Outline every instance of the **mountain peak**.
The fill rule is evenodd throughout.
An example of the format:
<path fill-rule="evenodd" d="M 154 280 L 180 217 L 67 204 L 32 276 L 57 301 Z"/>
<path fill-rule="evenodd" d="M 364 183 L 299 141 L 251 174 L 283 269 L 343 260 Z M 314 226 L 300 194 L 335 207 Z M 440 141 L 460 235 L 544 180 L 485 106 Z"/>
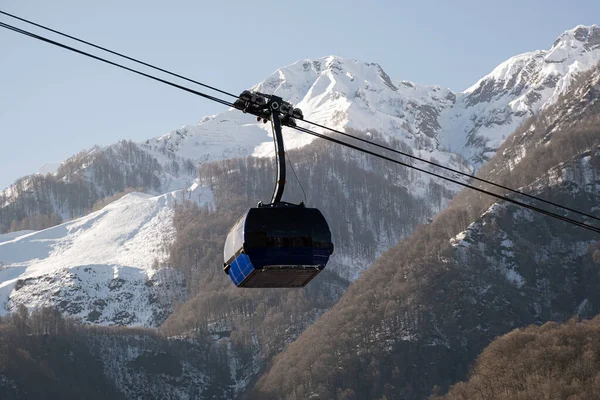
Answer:
<path fill-rule="evenodd" d="M 583 25 L 579 25 L 571 29 L 564 32 L 557 38 L 552 47 L 552 49 L 562 46 L 576 48 L 582 47 L 589 51 L 590 50 L 594 50 L 600 48 L 600 27 L 595 24 L 589 26 Z"/>
<path fill-rule="evenodd" d="M 552 47 L 545 57 L 545 63 L 562 63 L 568 60 L 573 59 L 580 55 L 600 49 L 600 27 L 596 25 L 587 26 L 579 25 L 577 27 L 566 31 L 557 38 Z"/>
<path fill-rule="evenodd" d="M 359 81 L 380 82 L 396 92 L 397 88 L 388 75 L 378 63 L 370 62 L 365 62 L 333 55 L 319 58 L 302 59 L 275 71 L 261 83 L 256 85 L 251 89 L 271 93 L 275 93 L 293 102 L 297 98 L 296 103 L 303 98 L 299 93 L 290 93 L 292 82 L 296 87 L 294 92 L 298 92 L 308 88 L 301 83 L 314 83 L 320 76 L 340 77 L 340 82 L 347 80 L 354 83 L 354 77 L 359 78 Z"/>
<path fill-rule="evenodd" d="M 491 72 L 458 96 L 463 109 L 453 110 L 448 119 L 454 121 L 446 124 L 448 133 L 441 138 L 444 145 L 459 151 L 466 158 L 480 164 L 492 155 L 508 135 L 514 131 L 523 121 L 556 102 L 560 95 L 566 92 L 576 77 L 585 72 L 597 67 L 600 62 L 600 27 L 596 25 L 587 26 L 580 25 L 560 35 L 549 50 L 539 50 L 514 56 L 502 63 Z"/>
<path fill-rule="evenodd" d="M 273 93 L 301 108 L 308 119 L 339 129 L 350 128 L 361 131 L 375 131 L 393 137 L 414 139 L 414 135 L 422 133 L 431 139 L 435 138 L 439 129 L 436 119 L 440 112 L 453 104 L 455 97 L 451 91 L 437 86 L 425 86 L 406 81 L 394 81 L 377 62 L 365 62 L 333 55 L 313 59 L 303 59 L 277 70 L 263 81 L 251 89 L 266 93 Z M 427 145 L 420 146 L 433 150 L 437 143 L 427 141 Z"/>

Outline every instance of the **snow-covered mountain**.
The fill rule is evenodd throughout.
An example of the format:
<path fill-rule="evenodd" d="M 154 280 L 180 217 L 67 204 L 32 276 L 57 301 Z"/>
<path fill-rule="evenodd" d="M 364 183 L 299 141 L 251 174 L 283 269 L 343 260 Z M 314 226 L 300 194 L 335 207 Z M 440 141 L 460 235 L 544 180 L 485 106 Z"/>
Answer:
<path fill-rule="evenodd" d="M 549 50 L 541 50 L 517 55 L 504 62 L 464 92 L 457 94 L 456 103 L 441 116 L 440 123 L 443 128 L 439 139 L 445 148 L 461 153 L 464 157 L 479 165 L 492 156 L 505 139 L 528 118 L 555 103 L 579 75 L 599 65 L 600 61 L 600 27 L 596 25 L 588 26 L 581 25 L 560 35 Z"/>
<path fill-rule="evenodd" d="M 440 130 L 437 120 L 442 112 L 453 105 L 456 96 L 449 90 L 434 86 L 422 86 L 406 81 L 393 81 L 378 64 L 330 56 L 314 60 L 302 60 L 276 71 L 262 82 L 254 86 L 252 90 L 278 95 L 302 109 L 306 120 L 338 129 L 351 129 L 362 132 L 378 132 L 386 137 L 401 140 L 419 156 L 449 162 L 448 155 L 438 149 L 437 136 Z M 141 146 L 156 153 L 163 153 L 165 149 L 179 157 L 201 162 L 253 155 L 260 157 L 273 155 L 273 147 L 269 125 L 256 122 L 254 117 L 232 109 L 217 115 L 203 118 L 197 126 L 187 126 L 163 136 L 143 142 Z M 300 148 L 314 141 L 315 137 L 284 127 L 286 149 Z M 305 126 L 319 132 L 324 131 L 307 124 Z"/>
<path fill-rule="evenodd" d="M 186 126 L 161 136 L 138 143 L 127 141 L 81 153 L 59 165 L 54 163 L 41 174 L 23 178 L 0 194 L 0 229 L 41 229 L 62 220 L 70 223 L 0 243 L 0 260 L 5 266 L 0 275 L 5 308 L 11 310 L 17 301 L 32 305 L 58 303 L 52 297 L 53 284 L 39 285 L 33 283 L 57 281 L 72 288 L 81 279 L 94 286 L 97 278 L 79 278 L 88 265 L 103 266 L 98 279 L 117 279 L 132 268 L 131 281 L 134 286 L 155 275 L 148 268 L 150 254 L 127 238 L 135 238 L 154 221 L 152 211 L 165 216 L 165 222 L 172 211 L 170 198 L 180 196 L 208 205 L 214 201 L 210 180 L 197 180 L 198 165 L 246 156 L 267 157 L 274 153 L 269 125 L 256 122 L 253 117 L 232 109 L 216 115 L 205 117 L 195 126 Z M 529 116 L 553 104 L 577 77 L 600 62 L 600 27 L 579 26 L 561 35 L 549 51 L 536 51 L 511 58 L 463 93 L 455 93 L 448 89 L 391 79 L 379 65 L 331 56 L 318 59 L 302 60 L 276 71 L 251 89 L 281 96 L 303 110 L 306 120 L 344 130 L 385 142 L 411 154 L 467 172 L 475 168 L 501 144 L 504 139 Z M 331 264 L 346 278 L 353 279 L 380 254 L 411 230 L 407 227 L 384 230 L 381 222 L 364 213 L 367 203 L 350 197 L 365 190 L 359 186 L 347 187 L 347 178 L 330 168 L 326 184 L 338 188 L 327 193 L 340 193 L 357 208 L 353 212 L 364 226 L 350 226 L 345 215 L 338 215 L 345 220 L 331 222 L 344 234 L 339 237 L 343 251 L 335 255 Z M 359 168 L 355 174 L 380 174 L 388 184 L 404 190 L 419 210 L 400 208 L 380 217 L 394 218 L 411 213 L 418 216 L 412 223 L 424 222 L 443 207 L 457 188 L 410 171 L 377 167 L 348 151 L 335 152 L 340 161 Z M 106 198 L 132 187 L 141 189 L 155 197 L 129 195 L 98 212 L 86 215 Z M 284 132 L 287 150 L 308 148 L 315 138 L 286 128 Z M 93 309 L 74 307 L 68 312 L 82 319 L 100 323 L 116 322 L 111 312 L 98 314 Z M 151 210 L 145 220 L 131 226 L 117 222 L 130 219 L 127 206 L 134 200 L 140 209 Z M 156 321 L 130 309 L 127 324 L 153 325 Z M 355 250 L 351 244 L 361 240 L 376 251 Z M 112 215 L 115 225 L 105 225 L 110 234 L 95 231 Z M 169 227 L 153 238 L 169 244 Z M 99 250 L 92 235 L 100 235 L 105 247 L 115 251 Z M 319 196 L 319 203 L 326 208 L 336 202 L 326 196 Z M 90 289 L 85 296 L 112 298 L 110 293 L 95 293 Z M 139 294 L 141 305 L 148 297 L 146 292 Z M 473 162 L 471 166 L 461 159 L 460 153 Z M 77 250 L 87 254 L 85 259 L 78 259 Z M 97 320 L 86 317 L 92 311 Z M 144 254 L 139 260 L 132 256 Z M 306 125 L 319 132 L 323 130 Z"/>
<path fill-rule="evenodd" d="M 378 64 L 331 56 L 318 59 L 301 60 L 276 71 L 251 89 L 281 96 L 303 110 L 306 119 L 338 129 L 351 129 L 364 132 L 376 131 L 384 136 L 401 140 L 420 156 L 444 162 L 447 158 L 443 149 L 459 153 L 478 165 L 493 153 L 506 137 L 528 117 L 554 103 L 578 75 L 600 63 L 600 26 L 579 26 L 560 35 L 550 50 L 540 50 L 515 56 L 504 62 L 464 92 L 455 93 L 448 89 L 392 79 Z M 178 177 L 185 174 L 183 164 L 187 161 L 198 163 L 251 155 L 266 156 L 273 154 L 269 126 L 255 121 L 253 117 L 233 109 L 219 114 L 202 118 L 197 125 L 183 127 L 161 136 L 134 144 L 158 162 L 163 171 L 155 171 L 161 182 L 156 191 L 162 193 L 183 188 L 192 181 Z M 285 129 L 287 149 L 300 148 L 316 139 L 300 132 Z M 52 163 L 52 168 L 43 167 L 40 171 L 63 175 L 56 163 Z M 103 148 L 116 151 L 123 143 Z M 89 159 L 81 168 L 89 168 L 92 164 Z M 9 190 L 2 194 L 10 198 L 13 193 Z"/>
<path fill-rule="evenodd" d="M 561 34 L 549 50 L 540 50 L 515 56 L 504 62 L 465 91 L 458 93 L 436 86 L 424 86 L 411 82 L 393 80 L 378 64 L 361 62 L 334 56 L 302 60 L 276 71 L 251 89 L 267 93 L 274 93 L 291 102 L 304 111 L 305 119 L 337 129 L 351 129 L 364 132 L 374 131 L 403 141 L 421 156 L 440 160 L 442 148 L 461 154 L 478 165 L 491 156 L 507 136 L 529 117 L 555 103 L 577 77 L 600 63 L 600 27 L 594 25 L 576 27 Z M 234 110 L 203 119 L 197 127 L 186 127 L 186 138 L 171 133 L 149 142 L 172 149 L 180 156 L 200 160 L 207 160 L 254 154 L 259 156 L 272 154 L 272 145 L 261 131 L 269 128 Z M 315 138 L 293 131 L 287 131 L 286 145 L 290 148 L 297 148 L 312 142 Z"/>
<path fill-rule="evenodd" d="M 251 399 L 272 398 L 286 399 L 307 398 L 422 399 L 465 377 L 476 356 L 494 338 L 518 327 L 555 321 L 565 321 L 577 315 L 586 318 L 596 316 L 600 310 L 598 262 L 598 235 L 585 229 L 522 207 L 465 190 L 459 193 L 435 219 L 386 252 L 355 281 L 336 304 L 279 355 L 259 381 Z M 598 217 L 600 200 L 600 67 L 586 74 L 552 107 L 545 109 L 527 125 L 514 132 L 480 171 L 482 178 L 505 182 L 537 197 L 548 199 Z M 518 197 L 527 202 L 595 226 L 598 221 Z M 522 153 L 522 160 L 512 165 L 506 163 L 505 156 Z"/>
<path fill-rule="evenodd" d="M 251 89 L 281 96 L 303 110 L 306 119 L 338 129 L 350 129 L 363 132 L 376 131 L 385 137 L 401 140 L 419 156 L 448 164 L 448 151 L 459 153 L 478 166 L 493 153 L 508 135 L 529 117 L 554 103 L 579 75 L 600 63 L 600 26 L 579 26 L 560 35 L 549 50 L 540 50 L 515 56 L 504 62 L 464 92 L 456 93 L 448 89 L 391 79 L 379 65 L 334 56 L 299 61 L 276 71 Z M 94 158 L 109 151 L 121 158 L 110 162 L 120 164 L 120 170 L 140 160 L 122 157 L 124 147 L 133 145 L 157 163 L 150 171 L 157 177 L 154 183 L 145 182 L 145 189 L 158 194 L 188 187 L 192 182 L 198 163 L 251 155 L 266 156 L 273 154 L 269 127 L 236 110 L 229 110 L 219 114 L 202 118 L 197 125 L 183 127 L 161 136 L 138 143 L 123 142 L 76 156 L 79 165 L 65 172 L 65 164 L 52 163 L 52 168 L 42 167 L 41 173 L 53 173 L 62 178 L 79 170 L 93 169 Z M 314 137 L 285 128 L 287 149 L 299 148 L 313 141 Z M 15 190 L 7 189 L 2 194 L 9 202 L 15 195 Z M 98 191 L 103 189 L 101 182 Z"/>

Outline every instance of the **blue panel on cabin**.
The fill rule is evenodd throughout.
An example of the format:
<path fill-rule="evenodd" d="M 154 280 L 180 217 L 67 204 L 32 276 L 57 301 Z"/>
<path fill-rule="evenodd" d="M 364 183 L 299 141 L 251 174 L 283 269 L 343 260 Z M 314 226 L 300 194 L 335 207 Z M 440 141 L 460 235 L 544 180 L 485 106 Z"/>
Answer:
<path fill-rule="evenodd" d="M 240 254 L 231 264 L 229 272 L 230 277 L 236 286 L 239 286 L 254 270 L 255 269 L 251 262 L 249 257 L 245 254 Z"/>

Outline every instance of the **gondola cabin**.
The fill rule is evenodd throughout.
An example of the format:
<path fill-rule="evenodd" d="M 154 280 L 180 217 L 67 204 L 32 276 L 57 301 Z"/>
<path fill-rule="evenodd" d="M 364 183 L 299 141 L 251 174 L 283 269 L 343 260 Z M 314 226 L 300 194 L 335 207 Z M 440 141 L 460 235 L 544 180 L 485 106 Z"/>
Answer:
<path fill-rule="evenodd" d="M 296 205 L 280 203 L 276 206 L 271 205 L 262 207 L 252 208 L 238 220 L 228 234 L 224 249 L 225 271 L 236 286 L 248 288 L 282 288 L 303 287 L 322 271 L 333 251 L 330 229 L 322 213 L 317 209 Z"/>

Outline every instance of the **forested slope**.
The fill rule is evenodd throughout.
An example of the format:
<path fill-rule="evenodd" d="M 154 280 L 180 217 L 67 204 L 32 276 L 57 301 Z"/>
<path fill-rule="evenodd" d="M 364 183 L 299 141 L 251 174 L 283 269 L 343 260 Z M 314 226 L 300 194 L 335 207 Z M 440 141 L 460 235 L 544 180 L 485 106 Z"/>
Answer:
<path fill-rule="evenodd" d="M 315 395 L 323 399 L 375 399 L 386 398 L 409 399 L 428 397 L 435 384 L 444 388 L 465 376 L 469 364 L 492 339 L 517 327 L 553 320 L 566 320 L 576 313 L 591 317 L 598 312 L 600 281 L 594 268 L 590 248 L 599 238 L 592 233 L 563 223 L 472 192 L 461 192 L 431 224 L 422 227 L 385 254 L 353 284 L 337 304 L 276 358 L 269 372 L 262 378 L 249 398 L 272 398 L 300 399 Z M 600 146 L 598 89 L 600 85 L 600 70 L 580 78 L 579 83 L 552 108 L 529 121 L 509 138 L 481 175 L 514 186 L 523 185 L 528 192 L 570 205 L 587 213 L 597 213 L 600 196 Z M 520 160 L 513 156 L 510 164 L 505 161 L 514 154 L 520 154 Z"/>
<path fill-rule="evenodd" d="M 540 398 L 549 399 L 571 399 L 576 400 L 595 399 L 600 397 L 600 316 L 588 321 L 573 319 L 563 324 L 549 322 L 543 325 L 517 329 L 495 340 L 480 355 L 467 381 L 454 385 L 446 396 L 433 396 L 431 400 L 503 400 Z"/>

